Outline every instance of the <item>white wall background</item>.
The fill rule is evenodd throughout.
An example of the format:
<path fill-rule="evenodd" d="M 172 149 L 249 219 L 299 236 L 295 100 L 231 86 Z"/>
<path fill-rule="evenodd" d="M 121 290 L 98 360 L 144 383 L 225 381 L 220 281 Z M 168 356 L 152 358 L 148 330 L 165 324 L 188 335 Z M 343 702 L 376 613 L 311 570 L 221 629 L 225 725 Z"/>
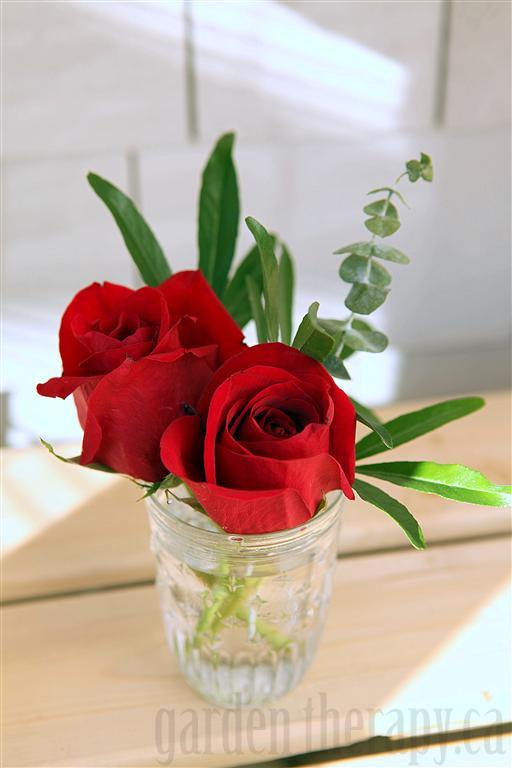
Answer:
<path fill-rule="evenodd" d="M 411 266 L 394 268 L 393 292 L 374 320 L 391 337 L 392 347 L 382 355 L 354 357 L 352 391 L 371 404 L 403 397 L 432 396 L 501 387 L 509 383 L 510 277 L 510 7 L 508 0 L 351 0 L 347 1 L 205 0 L 158 2 L 2 2 L 3 142 L 2 146 L 4 375 L 2 391 L 8 395 L 8 442 L 23 445 L 43 434 L 54 440 L 78 436 L 72 405 L 36 397 L 34 383 L 59 372 L 56 336 L 60 314 L 74 292 L 95 279 L 135 284 L 135 274 L 113 222 L 84 180 L 90 168 L 137 194 L 175 269 L 196 263 L 195 220 L 200 171 L 214 139 L 226 129 L 238 131 L 237 155 L 244 215 L 252 214 L 284 237 L 296 257 L 299 279 L 297 318 L 312 300 L 319 299 L 325 315 L 341 315 L 345 293 L 337 275 L 338 259 L 330 254 L 337 247 L 365 236 L 361 211 L 367 190 L 393 181 L 405 160 L 427 150 L 434 158 L 435 184 L 404 188 L 412 210 L 403 212 L 403 227 L 393 241 L 413 258 Z M 239 242 L 240 255 L 251 240 L 243 230 Z"/>

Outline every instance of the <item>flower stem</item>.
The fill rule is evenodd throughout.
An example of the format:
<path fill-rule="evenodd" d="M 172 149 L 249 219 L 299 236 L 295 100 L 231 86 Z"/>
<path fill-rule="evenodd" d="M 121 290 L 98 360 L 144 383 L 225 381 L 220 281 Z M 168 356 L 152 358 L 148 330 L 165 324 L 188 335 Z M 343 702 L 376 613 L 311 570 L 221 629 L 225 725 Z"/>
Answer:
<path fill-rule="evenodd" d="M 200 571 L 195 571 L 196 576 L 211 589 L 213 598 L 211 605 L 205 607 L 199 618 L 192 644 L 196 648 L 200 647 L 206 634 L 214 635 L 221 631 L 224 620 L 233 615 L 248 625 L 251 621 L 251 610 L 247 604 L 248 599 L 256 592 L 261 583 L 262 579 L 249 577 L 237 580 L 237 585 L 234 590 L 229 588 L 227 566 L 224 564 L 219 575 L 215 577 Z M 274 650 L 281 650 L 290 643 L 290 638 L 279 630 L 256 616 L 254 623 L 255 631 L 268 642 Z"/>

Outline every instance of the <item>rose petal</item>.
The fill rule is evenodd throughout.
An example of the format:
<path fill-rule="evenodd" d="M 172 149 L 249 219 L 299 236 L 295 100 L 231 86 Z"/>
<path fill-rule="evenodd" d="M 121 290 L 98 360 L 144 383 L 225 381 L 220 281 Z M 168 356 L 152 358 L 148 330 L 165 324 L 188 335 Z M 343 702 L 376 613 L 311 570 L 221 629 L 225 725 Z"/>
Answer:
<path fill-rule="evenodd" d="M 306 426 L 300 433 L 283 439 L 262 439 L 251 441 L 240 441 L 237 446 L 239 452 L 248 452 L 254 455 L 271 458 L 280 459 L 306 458 L 316 454 L 329 452 L 330 438 L 330 429 L 328 425 L 312 423 Z M 221 444 L 227 448 L 233 448 L 223 437 Z"/>
<path fill-rule="evenodd" d="M 59 335 L 59 342 L 64 374 L 68 376 L 78 375 L 82 373 L 79 366 L 83 359 L 88 356 L 89 352 L 75 336 L 72 327 L 73 320 L 80 314 L 92 323 L 102 317 L 111 315 L 115 312 L 120 311 L 127 297 L 133 293 L 132 289 L 106 282 L 102 285 L 98 283 L 94 283 L 77 293 L 65 311 L 62 318 Z"/>
<path fill-rule="evenodd" d="M 172 322 L 186 315 L 196 317 L 199 322 L 202 334 L 207 343 L 218 343 L 221 362 L 241 349 L 243 344 L 243 333 L 226 310 L 209 285 L 200 271 L 196 270 L 187 270 L 176 273 L 158 287 L 167 301 Z"/>
<path fill-rule="evenodd" d="M 146 481 L 157 481 L 165 475 L 165 469 L 160 459 L 160 441 L 163 433 L 171 421 L 183 414 L 183 409 L 186 405 L 194 407 L 204 387 L 213 374 L 206 360 L 189 353 L 183 353 L 180 357 L 169 363 L 154 359 L 150 356 L 135 362 L 127 360 L 118 368 L 100 381 L 89 398 L 81 461 L 84 465 L 96 461 L 106 464 L 115 470 Z"/>
<path fill-rule="evenodd" d="M 294 489 L 288 488 L 273 490 L 247 491 L 227 488 L 207 483 L 190 482 L 188 484 L 199 502 L 215 522 L 227 532 L 239 534 L 264 534 L 295 527 L 307 522 L 311 516 L 308 509 L 299 495 Z"/>
<path fill-rule="evenodd" d="M 48 397 L 58 397 L 64 399 L 72 393 L 79 387 L 85 384 L 96 384 L 102 377 L 100 376 L 65 376 L 52 378 L 46 382 L 38 384 L 36 387 L 38 394 Z"/>
<path fill-rule="evenodd" d="M 313 516 L 324 495 L 331 490 L 341 489 L 348 498 L 355 498 L 352 489 L 342 469 L 336 460 L 328 452 L 304 458 L 281 460 L 259 456 L 236 453 L 219 445 L 216 452 L 217 483 L 225 487 L 249 489 L 256 491 L 260 489 L 268 490 L 283 487 L 296 489 Z"/>
<path fill-rule="evenodd" d="M 168 470 L 183 479 L 199 481 L 203 479 L 201 470 L 202 464 L 202 457 L 203 437 L 200 417 L 196 415 L 180 417 L 171 422 L 163 434 L 160 442 L 161 460 Z"/>

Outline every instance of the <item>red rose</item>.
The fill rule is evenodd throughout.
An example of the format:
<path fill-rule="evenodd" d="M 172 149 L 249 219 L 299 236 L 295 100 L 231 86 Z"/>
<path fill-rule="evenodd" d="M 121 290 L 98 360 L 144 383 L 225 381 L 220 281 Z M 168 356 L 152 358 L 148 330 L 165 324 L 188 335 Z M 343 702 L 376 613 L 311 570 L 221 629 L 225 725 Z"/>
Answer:
<path fill-rule="evenodd" d="M 305 522 L 314 515 L 325 493 L 340 488 L 348 498 L 355 498 L 352 489 L 355 461 L 355 412 L 350 400 L 338 387 L 322 365 L 299 351 L 277 342 L 248 348 L 230 359 L 217 371 L 199 402 L 198 413 L 177 418 L 166 430 L 161 440 L 161 458 L 166 467 L 187 483 L 209 516 L 227 531 L 237 533 L 262 533 L 289 528 Z"/>
<path fill-rule="evenodd" d="M 75 296 L 63 315 L 60 331 L 60 350 L 64 374 L 36 387 L 40 395 L 65 398 L 73 392 L 84 434 L 81 463 L 101 462 L 117 471 L 147 481 L 157 481 L 167 474 L 160 459 L 159 446 L 161 435 L 171 421 L 194 407 L 217 367 L 231 355 L 242 348 L 243 334 L 221 304 L 199 271 L 184 271 L 174 275 L 157 288 L 146 287 L 136 290 L 108 283 L 90 285 Z"/>

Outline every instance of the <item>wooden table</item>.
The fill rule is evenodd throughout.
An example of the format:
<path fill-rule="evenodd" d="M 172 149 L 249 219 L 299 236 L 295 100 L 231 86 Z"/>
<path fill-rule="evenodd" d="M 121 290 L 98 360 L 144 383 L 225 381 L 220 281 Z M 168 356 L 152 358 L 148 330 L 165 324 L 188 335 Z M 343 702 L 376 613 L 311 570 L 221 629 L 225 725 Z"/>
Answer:
<path fill-rule="evenodd" d="M 471 749 L 481 765 L 510 764 L 511 701 L 508 684 L 510 631 L 510 516 L 507 510 L 460 505 L 403 489 L 392 488 L 421 521 L 430 547 L 423 554 L 410 549 L 400 530 L 383 513 L 358 502 L 348 505 L 341 534 L 333 600 L 319 653 L 300 686 L 281 701 L 253 712 L 212 711 L 186 684 L 165 644 L 153 578 L 145 510 L 137 501 L 137 490 L 124 480 L 59 463 L 40 448 L 4 451 L 4 538 L 8 545 L 2 561 L 3 609 L 3 766 L 127 766 L 334 765 L 399 765 L 414 757 L 419 765 L 433 764 L 444 754 L 467 758 L 447 765 L 471 765 Z M 394 451 L 393 457 L 461 462 L 480 469 L 496 483 L 510 482 L 510 397 L 500 393 L 489 395 L 486 409 Z M 381 411 L 385 418 L 419 404 L 402 404 Z M 285 755 L 300 755 L 291 762 L 282 762 Z"/>

